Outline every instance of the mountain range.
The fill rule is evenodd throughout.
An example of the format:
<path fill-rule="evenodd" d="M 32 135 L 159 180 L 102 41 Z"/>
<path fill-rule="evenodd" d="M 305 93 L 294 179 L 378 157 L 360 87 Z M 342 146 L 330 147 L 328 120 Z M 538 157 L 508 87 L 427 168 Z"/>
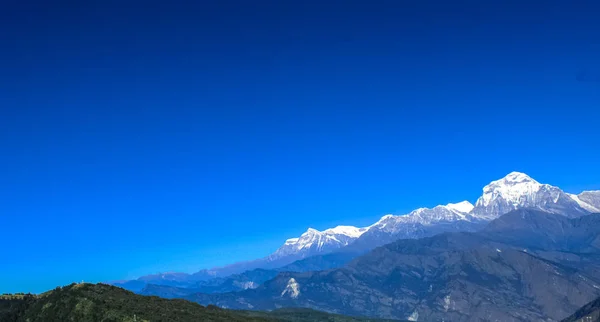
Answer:
<path fill-rule="evenodd" d="M 136 280 L 113 282 L 112 284 L 140 292 L 149 285 L 159 285 L 193 289 L 206 292 L 208 287 L 223 283 L 229 283 L 238 287 L 222 287 L 221 290 L 230 291 L 256 287 L 265 280 L 261 278 L 252 279 L 242 275 L 255 269 L 272 270 L 270 274 L 251 274 L 255 276 L 266 276 L 278 271 L 305 271 L 329 269 L 342 266 L 352 259 L 377 247 L 402 239 L 411 239 L 427 237 L 446 232 L 474 232 L 480 230 L 489 222 L 513 210 L 528 208 L 566 216 L 572 218 L 600 211 L 600 191 L 586 191 L 577 195 L 564 192 L 560 188 L 546 184 L 541 184 L 524 173 L 512 172 L 503 178 L 490 183 L 483 188 L 483 192 L 474 205 L 467 201 L 438 206 L 431 208 L 420 208 L 403 215 L 385 215 L 378 221 L 368 227 L 340 226 L 321 231 L 311 228 L 298 237 L 289 239 L 271 255 L 257 260 L 237 263 L 222 267 L 202 270 L 194 274 L 178 273 L 166 273 L 144 276 Z M 236 283 L 232 281 L 226 282 L 227 278 L 233 275 L 233 279 L 239 278 Z"/>
<path fill-rule="evenodd" d="M 211 294 L 196 293 L 183 298 L 203 304 L 213 303 L 224 308 L 270 310 L 285 307 L 303 307 L 338 313 L 417 321 L 557 321 L 566 317 L 591 300 L 600 296 L 600 214 L 586 215 L 574 218 L 533 209 L 519 209 L 504 215 L 492 221 L 480 232 L 452 232 L 419 239 L 402 239 L 375 249 L 355 259 L 343 267 L 331 270 L 307 272 L 282 272 L 257 288 L 238 292 Z"/>

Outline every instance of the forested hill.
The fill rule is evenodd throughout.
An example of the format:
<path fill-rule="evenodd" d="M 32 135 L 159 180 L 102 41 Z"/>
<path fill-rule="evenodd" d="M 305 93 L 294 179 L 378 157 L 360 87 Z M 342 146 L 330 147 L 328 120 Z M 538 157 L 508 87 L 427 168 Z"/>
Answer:
<path fill-rule="evenodd" d="M 304 309 L 296 309 L 267 312 L 252 312 L 225 310 L 212 306 L 205 307 L 185 300 L 168 300 L 153 296 L 141 296 L 117 287 L 104 284 L 70 284 L 72 285 L 57 288 L 38 296 L 21 294 L 0 296 L 0 322 L 60 322 L 69 321 L 88 322 L 155 321 L 168 322 L 209 321 L 283 321 L 337 321 L 341 322 L 362 321 L 381 321 L 340 316 Z"/>

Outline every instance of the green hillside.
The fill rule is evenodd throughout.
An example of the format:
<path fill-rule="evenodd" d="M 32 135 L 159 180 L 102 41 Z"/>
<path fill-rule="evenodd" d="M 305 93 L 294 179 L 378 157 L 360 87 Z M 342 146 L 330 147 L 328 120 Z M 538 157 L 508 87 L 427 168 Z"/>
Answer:
<path fill-rule="evenodd" d="M 302 322 L 315 321 L 348 322 L 355 321 L 376 321 L 328 314 L 306 309 L 291 309 L 269 312 L 236 311 L 221 309 L 214 306 L 205 307 L 185 300 L 168 300 L 153 296 L 146 296 L 138 295 L 120 288 L 104 284 L 72 284 L 65 287 L 61 287 L 38 296 L 20 294 L 0 296 L 0 322 L 112 322 L 133 321 L 140 322 L 144 321 L 153 322 L 221 321 L 272 321 Z"/>

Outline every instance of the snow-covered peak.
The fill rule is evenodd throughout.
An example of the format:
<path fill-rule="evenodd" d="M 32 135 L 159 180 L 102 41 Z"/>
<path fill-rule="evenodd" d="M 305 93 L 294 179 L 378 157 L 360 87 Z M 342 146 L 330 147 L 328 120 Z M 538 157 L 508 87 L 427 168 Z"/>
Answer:
<path fill-rule="evenodd" d="M 291 239 L 287 239 L 285 243 L 285 245 L 287 245 L 294 244 L 298 242 L 299 238 L 289 238 Z"/>
<path fill-rule="evenodd" d="M 321 232 L 317 230 L 312 228 L 308 228 L 306 232 L 301 235 L 301 237 L 308 236 L 316 235 L 321 233 Z"/>
<path fill-rule="evenodd" d="M 358 238 L 370 228 L 368 227 L 360 228 L 352 226 L 339 226 L 322 231 L 310 228 L 299 237 L 286 240 L 285 244 L 278 249 L 270 258 L 274 260 L 291 255 L 296 255 L 300 258 L 320 253 L 324 253 L 330 251 L 346 246 Z"/>
<path fill-rule="evenodd" d="M 335 238 L 336 236 L 340 236 L 352 238 L 357 238 L 361 236 L 364 232 L 368 230 L 368 227 L 361 228 L 352 226 L 343 226 L 341 225 L 336 227 L 327 229 L 323 231 L 320 231 L 313 228 L 309 228 L 298 238 L 292 238 L 287 240 L 286 243 L 299 243 L 303 241 L 320 237 L 331 238 Z"/>
<path fill-rule="evenodd" d="M 386 215 L 371 226 L 360 228 L 352 226 L 339 226 L 321 231 L 310 228 L 298 238 L 291 238 L 270 257 L 276 259 L 286 256 L 296 256 L 302 258 L 316 254 L 330 252 L 355 242 L 358 239 L 382 238 L 380 236 L 395 236 L 405 234 L 401 236 L 423 236 L 423 231 L 444 231 L 448 229 L 459 229 L 473 227 L 484 223 L 516 209 L 533 208 L 553 213 L 562 214 L 573 217 L 593 212 L 600 212 L 600 192 L 587 192 L 577 195 L 568 194 L 556 187 L 540 183 L 524 173 L 518 172 L 512 172 L 502 178 L 491 182 L 483 188 L 483 193 L 474 205 L 467 201 L 442 205 L 431 208 L 419 208 L 405 215 Z"/>
<path fill-rule="evenodd" d="M 477 201 L 476 206 L 486 207 L 499 197 L 511 204 L 516 206 L 521 204 L 524 196 L 534 195 L 544 186 L 524 173 L 516 172 L 512 172 L 501 179 L 492 182 L 483 188 L 483 194 Z"/>
<path fill-rule="evenodd" d="M 525 208 L 533 208 L 552 213 L 561 214 L 571 217 L 579 216 L 590 212 L 590 210 L 573 197 L 564 192 L 560 188 L 547 184 L 542 184 L 525 174 L 518 172 L 512 172 L 503 178 L 492 182 L 483 188 L 483 195 L 477 200 L 474 210 L 469 214 L 474 218 L 487 221 L 492 220 L 513 210 Z"/>
<path fill-rule="evenodd" d="M 587 204 L 592 206 L 592 207 L 596 209 L 592 212 L 600 213 L 600 190 L 596 191 L 585 191 L 576 196 L 579 198 L 579 199 Z"/>
<path fill-rule="evenodd" d="M 392 218 L 396 217 L 396 216 L 392 214 L 389 214 L 382 216 L 380 220 L 377 222 L 381 222 L 389 219 Z"/>
<path fill-rule="evenodd" d="M 361 236 L 362 234 L 368 230 L 368 228 L 360 228 L 352 226 L 336 226 L 338 227 L 328 229 L 322 232 L 326 234 L 343 235 L 350 237 L 357 238 Z"/>
<path fill-rule="evenodd" d="M 472 211 L 474 207 L 475 206 L 468 201 L 461 201 L 463 202 L 455 203 L 450 203 L 445 206 L 448 208 L 457 211 L 461 213 L 468 213 Z"/>
<path fill-rule="evenodd" d="M 528 182 L 539 183 L 535 180 L 526 174 L 524 173 L 514 171 L 510 173 L 503 178 L 496 181 L 503 181 L 507 183 L 514 183 L 512 184 L 519 183 Z"/>
<path fill-rule="evenodd" d="M 579 206 L 588 211 L 594 213 L 600 213 L 600 203 L 598 202 L 593 202 L 599 200 L 600 200 L 600 197 L 596 200 L 589 198 L 585 198 L 587 193 L 588 194 L 593 194 L 598 193 L 598 196 L 600 196 L 600 192 L 583 192 L 582 194 L 578 195 L 572 194 L 568 194 L 568 196 L 572 198 Z M 585 201 L 581 198 L 579 197 L 584 197 Z"/>
<path fill-rule="evenodd" d="M 405 215 L 385 215 L 376 223 L 368 228 L 370 229 L 392 233 L 401 229 L 405 225 L 419 225 L 428 226 L 444 222 L 467 222 L 472 219 L 468 215 L 474 207 L 471 203 L 467 201 L 456 203 L 451 203 L 447 205 L 441 205 L 431 208 L 419 208 Z"/>

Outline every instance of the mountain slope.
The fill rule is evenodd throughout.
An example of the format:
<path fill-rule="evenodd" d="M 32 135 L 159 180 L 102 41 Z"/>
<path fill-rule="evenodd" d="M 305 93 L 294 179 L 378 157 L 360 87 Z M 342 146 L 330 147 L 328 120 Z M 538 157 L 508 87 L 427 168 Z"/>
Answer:
<path fill-rule="evenodd" d="M 254 269 L 240 274 L 231 275 L 225 278 L 216 278 L 212 280 L 199 282 L 193 286 L 189 287 L 179 287 L 166 285 L 148 284 L 142 289 L 138 293 L 142 295 L 153 295 L 165 298 L 181 298 L 194 293 L 223 293 L 256 288 L 261 284 L 275 277 L 280 272 L 277 270 Z"/>
<path fill-rule="evenodd" d="M 595 212 L 600 212 L 600 191 L 585 191 L 578 195 L 574 199 L 578 200 L 584 203 L 581 205 L 590 211 Z"/>
<path fill-rule="evenodd" d="M 517 172 L 512 172 L 502 179 L 494 181 L 483 188 L 483 195 L 478 199 L 472 212 L 473 215 L 477 217 L 490 220 L 498 217 L 513 210 L 524 208 L 533 208 L 553 213 L 557 213 L 573 217 L 591 213 L 584 208 L 570 195 L 564 192 L 557 187 L 546 184 L 541 184 L 525 174 Z"/>
<path fill-rule="evenodd" d="M 565 215 L 569 217 L 575 217 L 591 213 L 596 210 L 596 204 L 600 205 L 600 192 L 585 192 L 579 195 L 568 194 L 556 187 L 546 184 L 541 184 L 524 173 L 512 172 L 503 178 L 492 182 L 484 187 L 482 195 L 473 206 L 467 201 L 457 204 L 450 204 L 429 209 L 421 208 L 403 216 L 385 215 L 381 220 L 374 224 L 353 243 L 347 247 L 356 251 L 367 250 L 401 239 L 426 237 L 445 232 L 454 232 L 461 231 L 472 232 L 481 229 L 489 222 L 513 210 L 530 208 Z"/>
<path fill-rule="evenodd" d="M 371 226 L 360 228 L 349 226 L 340 226 L 320 231 L 310 228 L 299 237 L 289 239 L 271 255 L 256 260 L 238 263 L 208 270 L 202 270 L 194 274 L 169 273 L 147 276 L 134 281 L 112 283 L 138 292 L 149 284 L 165 285 L 177 287 L 194 288 L 199 282 L 228 276 L 256 269 L 280 269 L 287 266 L 289 271 L 305 271 L 302 260 L 331 253 L 344 253 L 346 257 L 357 256 L 375 248 L 392 242 L 399 239 L 426 237 L 445 232 L 467 231 L 471 232 L 479 230 L 489 222 L 512 210 L 529 208 L 562 214 L 568 217 L 576 217 L 594 212 L 600 212 L 600 191 L 588 191 L 577 195 L 565 193 L 557 187 L 540 183 L 523 173 L 513 172 L 503 178 L 492 182 L 484 187 L 482 194 L 474 206 L 467 201 L 454 204 L 441 205 L 431 208 L 420 208 L 405 215 L 386 215 Z M 338 267 L 339 262 L 328 262 L 326 258 L 321 258 L 317 261 L 313 261 L 310 266 L 313 271 Z"/>
<path fill-rule="evenodd" d="M 314 321 L 364 322 L 381 320 L 348 317 L 303 309 L 296 309 L 276 310 L 272 312 L 250 312 L 225 310 L 213 306 L 206 307 L 184 300 L 168 300 L 155 297 L 141 296 L 119 288 L 103 284 L 74 284 L 50 291 L 38 297 L 32 296 L 25 296 L 20 298 L 0 296 L 0 322 L 36 322 L 67 321 L 88 322 L 107 321 L 174 321 L 180 322 L 191 321 L 222 322 L 237 321 L 293 322 Z"/>
<path fill-rule="evenodd" d="M 465 231 L 475 231 L 483 226 L 483 222 L 469 215 L 473 207 L 469 202 L 465 201 L 457 204 L 440 205 L 433 208 L 420 208 L 406 215 L 397 216 L 391 215 L 386 215 L 373 225 L 351 245 L 348 248 L 357 252 L 362 251 L 370 250 L 374 248 L 400 239 L 429 237 L 442 232 Z"/>
<path fill-rule="evenodd" d="M 572 315 L 562 321 L 563 322 L 600 322 L 600 298 L 599 298 L 587 304 L 578 310 Z"/>
<path fill-rule="evenodd" d="M 250 270 L 240 274 L 234 274 L 224 278 L 215 278 L 211 280 L 198 282 L 192 286 L 186 287 L 180 287 L 167 285 L 151 284 L 143 284 L 144 286 L 135 291 L 142 295 L 153 295 L 165 298 L 181 298 L 196 293 L 219 293 L 232 292 L 256 288 L 265 282 L 275 277 L 281 272 L 291 271 L 292 272 L 302 272 L 336 268 L 343 266 L 359 255 L 359 254 L 343 252 L 312 256 L 295 262 L 278 269 L 264 270 L 266 269 L 258 269 Z"/>
<path fill-rule="evenodd" d="M 28 303 L 24 304 L 18 316 L 0 315 L 0 321 L 22 322 L 73 321 L 83 322 L 110 321 L 169 321 L 256 321 L 270 321 L 263 317 L 255 317 L 250 319 L 237 313 L 216 308 L 208 308 L 183 300 L 168 300 L 155 297 L 144 297 L 116 287 L 100 284 L 74 284 L 53 290 Z"/>
<path fill-rule="evenodd" d="M 328 271 L 300 273 L 283 273 L 256 289 L 237 293 L 215 294 L 195 294 L 187 298 L 202 303 L 211 303 L 231 308 L 243 308 L 268 309 L 294 306 L 307 307 L 331 312 L 402 319 L 467 321 L 481 319 L 508 321 L 536 321 L 559 320 L 600 294 L 600 251 L 598 247 L 598 232 L 600 228 L 600 214 L 571 219 L 558 215 L 532 210 L 519 210 L 506 215 L 495 221 L 483 233 L 447 233 L 417 240 L 405 239 L 378 248 L 356 259 L 345 267 Z M 533 238 L 523 233 L 534 228 L 540 232 Z M 511 231 L 510 226 L 518 227 Z"/>
<path fill-rule="evenodd" d="M 288 239 L 285 244 L 267 258 L 272 261 L 287 257 L 292 256 L 296 259 L 302 259 L 314 255 L 328 253 L 348 245 L 358 238 L 369 229 L 369 227 L 361 228 L 350 226 L 336 226 L 338 227 L 328 229 L 321 232 L 317 230 L 310 228 L 298 238 Z"/>

